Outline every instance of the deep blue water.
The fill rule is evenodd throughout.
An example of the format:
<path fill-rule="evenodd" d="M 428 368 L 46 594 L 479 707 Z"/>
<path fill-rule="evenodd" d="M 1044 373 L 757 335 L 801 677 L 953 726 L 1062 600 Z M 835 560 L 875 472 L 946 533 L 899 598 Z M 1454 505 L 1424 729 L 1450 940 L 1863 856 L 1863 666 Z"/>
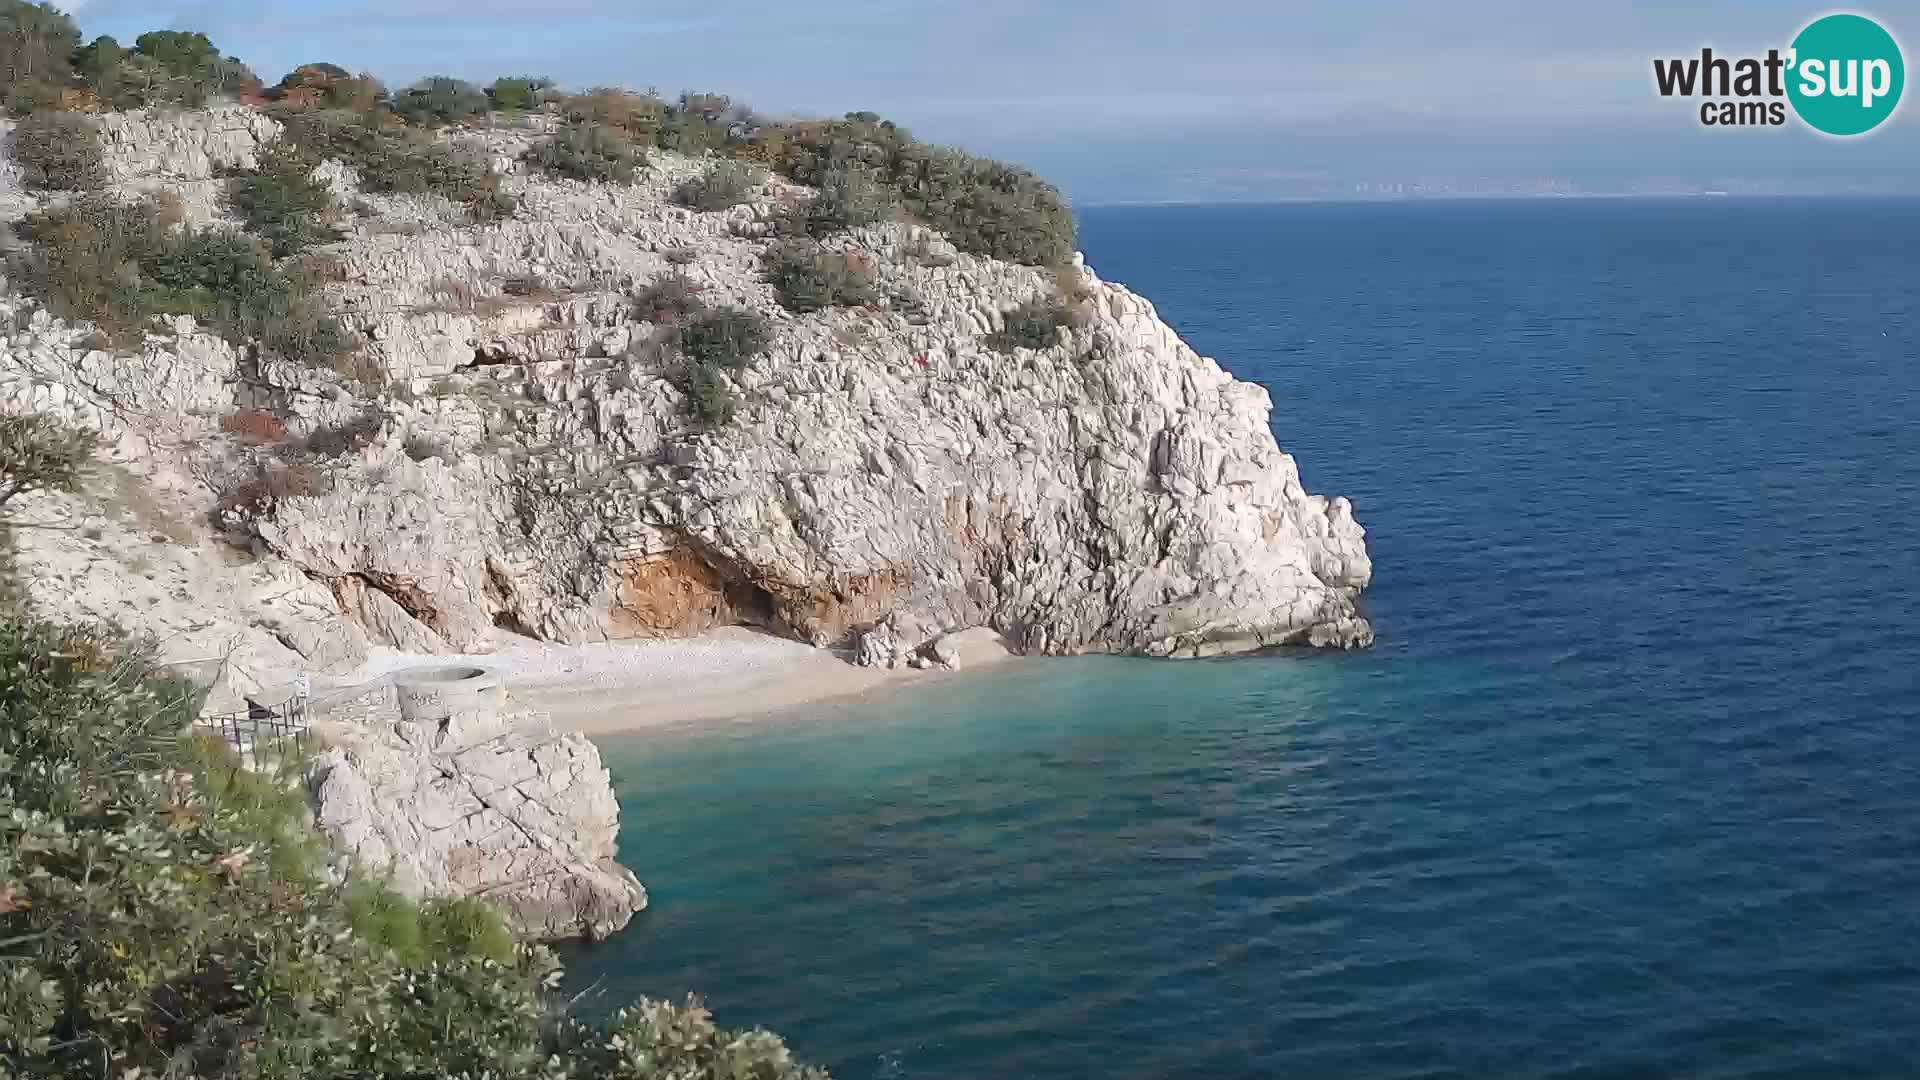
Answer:
<path fill-rule="evenodd" d="M 1085 213 L 1084 246 L 1099 272 L 1147 294 L 1198 349 L 1273 391 L 1275 431 L 1313 490 L 1352 496 L 1376 561 L 1374 651 L 1183 664 L 1109 659 L 1025 662 L 1005 673 L 697 736 L 605 742 L 625 811 L 622 856 L 651 886 L 655 906 L 613 943 L 572 956 L 578 986 L 600 980 L 607 999 L 702 990 L 724 1022 L 766 1025 L 843 1077 L 1915 1076 L 1920 1065 L 1920 202 L 1710 201 L 1099 209 Z"/>

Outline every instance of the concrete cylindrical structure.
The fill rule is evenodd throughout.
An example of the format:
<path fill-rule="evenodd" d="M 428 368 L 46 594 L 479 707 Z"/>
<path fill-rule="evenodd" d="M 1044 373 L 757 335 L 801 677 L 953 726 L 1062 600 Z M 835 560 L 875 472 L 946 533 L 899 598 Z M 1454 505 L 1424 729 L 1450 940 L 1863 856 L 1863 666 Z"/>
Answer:
<path fill-rule="evenodd" d="M 474 665 L 450 665 L 402 670 L 392 676 L 400 718 L 399 733 L 410 741 L 422 742 L 431 747 L 451 749 L 497 733 L 507 692 L 500 674 Z"/>

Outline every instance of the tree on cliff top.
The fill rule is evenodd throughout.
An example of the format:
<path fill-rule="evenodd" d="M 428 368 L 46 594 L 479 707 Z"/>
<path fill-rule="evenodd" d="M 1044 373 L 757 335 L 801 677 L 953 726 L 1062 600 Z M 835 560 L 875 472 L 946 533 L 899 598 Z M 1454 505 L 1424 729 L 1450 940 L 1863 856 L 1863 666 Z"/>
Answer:
<path fill-rule="evenodd" d="M 504 111 L 523 111 L 541 106 L 552 94 L 556 85 L 553 79 L 537 76 L 522 76 L 497 78 L 485 91 L 493 108 Z"/>
<path fill-rule="evenodd" d="M 372 112 L 389 99 L 386 89 L 370 75 L 356 75 L 335 64 L 321 62 L 302 65 L 283 77 L 269 96 L 291 106 L 307 108 L 347 109 L 362 113 Z"/>
<path fill-rule="evenodd" d="M 435 76 L 422 80 L 395 95 L 392 108 L 410 124 L 425 127 L 436 127 L 460 123 L 486 115 L 490 106 L 486 94 L 468 82 L 448 76 Z"/>
<path fill-rule="evenodd" d="M 70 17 L 50 4 L 27 2 L 23 0 L 0 0 L 0 78 L 10 84 L 33 79 L 62 81 L 71 73 L 69 58 L 80 43 L 80 32 Z"/>
<path fill-rule="evenodd" d="M 0 0 L 0 91 L 10 111 L 20 115 L 54 103 L 73 77 L 71 58 L 80 41 L 80 33 L 70 17 L 49 4 L 12 0 Z"/>

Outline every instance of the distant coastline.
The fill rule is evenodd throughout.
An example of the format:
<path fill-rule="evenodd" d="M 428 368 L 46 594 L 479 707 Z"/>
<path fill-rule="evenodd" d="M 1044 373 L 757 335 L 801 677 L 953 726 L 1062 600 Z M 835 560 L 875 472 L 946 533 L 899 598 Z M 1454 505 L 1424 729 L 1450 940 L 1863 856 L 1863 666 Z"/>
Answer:
<path fill-rule="evenodd" d="M 1671 201 L 1713 198 L 1749 201 L 1920 201 L 1920 194 L 1904 193 L 1835 192 L 1831 193 L 1767 193 L 1707 190 L 1688 192 L 1590 192 L 1519 194 L 1288 196 L 1206 199 L 1110 200 L 1075 202 L 1076 210 L 1154 207 L 1247 207 L 1289 205 L 1387 205 L 1490 202 L 1513 203 L 1571 201 Z"/>

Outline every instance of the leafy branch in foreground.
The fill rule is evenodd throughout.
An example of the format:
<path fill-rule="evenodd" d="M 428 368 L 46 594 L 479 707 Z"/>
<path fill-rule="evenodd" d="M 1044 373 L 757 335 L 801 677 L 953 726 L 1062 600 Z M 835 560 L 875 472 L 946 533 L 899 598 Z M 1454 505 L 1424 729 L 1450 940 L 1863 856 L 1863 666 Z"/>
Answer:
<path fill-rule="evenodd" d="M 247 762 L 193 728 L 203 694 L 154 663 L 150 648 L 106 627 L 37 620 L 19 606 L 0 606 L 0 1080 L 196 1079 L 201 1080 L 825 1080 L 826 1073 L 796 1065 L 780 1038 L 763 1031 L 725 1032 L 696 1001 L 683 1007 L 645 1000 L 597 1025 L 568 1016 L 551 952 L 513 941 L 498 914 L 476 899 L 412 902 L 372 875 L 334 873 L 325 844 L 311 825 L 300 757 L 255 751 Z M 75 488 L 88 461 L 90 439 L 47 417 L 0 417 L 0 509 L 27 491 Z M 18 591 L 10 567 L 0 568 L 0 590 Z"/>
<path fill-rule="evenodd" d="M 798 1066 L 775 1035 L 722 1031 L 703 1008 L 644 1001 L 599 1026 L 572 1020 L 556 998 L 557 967 L 547 950 L 514 944 L 491 909 L 473 900 L 414 903 L 364 875 L 333 879 L 317 834 L 307 824 L 297 759 L 273 768 L 249 767 L 190 728 L 200 695 L 154 667 L 143 649 L 109 631 L 0 615 L 0 1077 L 70 1080 L 136 1076 L 236 1080 L 523 1077 L 544 1080 L 816 1080 L 825 1074 Z"/>

